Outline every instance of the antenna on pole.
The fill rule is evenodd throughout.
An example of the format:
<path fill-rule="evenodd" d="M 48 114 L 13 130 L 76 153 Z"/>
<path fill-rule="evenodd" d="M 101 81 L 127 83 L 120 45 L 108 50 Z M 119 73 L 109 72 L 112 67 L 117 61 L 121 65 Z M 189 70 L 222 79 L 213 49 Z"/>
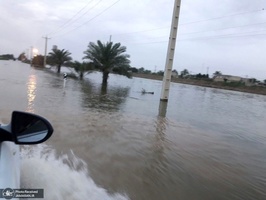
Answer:
<path fill-rule="evenodd" d="M 47 36 L 42 38 L 46 39 L 45 40 L 45 47 L 44 60 L 44 69 L 46 66 L 46 61 L 47 47 L 47 43 L 48 39 L 52 39 L 50 38 L 48 38 Z"/>
<path fill-rule="evenodd" d="M 181 0 L 175 0 L 174 8 L 173 12 L 171 29 L 170 34 L 168 46 L 167 56 L 166 61 L 164 74 L 163 83 L 161 94 L 161 101 L 168 101 L 169 93 L 171 78 L 172 69 L 174 57 L 175 48 L 177 32 L 178 28 L 179 15 L 180 11 Z"/>

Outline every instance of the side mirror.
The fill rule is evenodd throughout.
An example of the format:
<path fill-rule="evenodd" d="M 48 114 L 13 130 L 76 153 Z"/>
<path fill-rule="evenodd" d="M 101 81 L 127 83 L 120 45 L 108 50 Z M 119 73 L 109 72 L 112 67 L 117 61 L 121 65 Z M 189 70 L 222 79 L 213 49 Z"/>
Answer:
<path fill-rule="evenodd" d="M 12 114 L 11 125 L 11 132 L 13 136 L 13 141 L 17 144 L 36 144 L 41 143 L 49 139 L 53 132 L 53 129 L 50 123 L 44 118 L 34 114 L 16 111 L 15 110 Z"/>

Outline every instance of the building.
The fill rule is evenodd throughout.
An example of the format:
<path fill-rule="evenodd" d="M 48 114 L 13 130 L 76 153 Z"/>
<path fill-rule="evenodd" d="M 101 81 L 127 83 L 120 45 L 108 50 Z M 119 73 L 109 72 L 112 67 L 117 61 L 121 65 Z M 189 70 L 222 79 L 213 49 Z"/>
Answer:
<path fill-rule="evenodd" d="M 255 78 L 242 78 L 241 82 L 245 83 L 246 86 L 253 86 L 257 84 L 257 82 Z"/>
<path fill-rule="evenodd" d="M 217 75 L 219 76 L 214 76 L 213 79 L 213 81 L 218 82 L 229 82 L 227 83 L 232 82 L 240 82 L 242 81 L 242 77 L 229 75 Z"/>
<path fill-rule="evenodd" d="M 178 72 L 174 70 L 173 69 L 171 76 L 174 78 L 178 78 Z"/>
<path fill-rule="evenodd" d="M 257 82 L 255 78 L 243 78 L 238 76 L 226 75 L 218 75 L 213 77 L 213 81 L 218 82 L 228 82 L 226 83 L 237 82 L 243 83 L 247 86 L 253 86 L 257 84 Z"/>

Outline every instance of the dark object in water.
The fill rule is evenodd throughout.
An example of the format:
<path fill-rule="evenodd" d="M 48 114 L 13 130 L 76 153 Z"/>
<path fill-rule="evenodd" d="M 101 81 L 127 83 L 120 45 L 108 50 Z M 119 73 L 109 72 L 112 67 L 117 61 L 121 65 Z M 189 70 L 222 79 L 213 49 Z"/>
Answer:
<path fill-rule="evenodd" d="M 154 94 L 154 92 L 146 92 L 143 94 Z"/>
<path fill-rule="evenodd" d="M 154 94 L 154 92 L 146 92 L 145 88 L 144 90 L 143 88 L 141 92 L 143 94 Z"/>

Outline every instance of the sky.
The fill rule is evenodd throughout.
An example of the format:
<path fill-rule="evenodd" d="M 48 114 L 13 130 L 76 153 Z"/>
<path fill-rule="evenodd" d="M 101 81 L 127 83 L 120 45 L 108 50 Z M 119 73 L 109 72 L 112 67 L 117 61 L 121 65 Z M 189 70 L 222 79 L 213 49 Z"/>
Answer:
<path fill-rule="evenodd" d="M 131 66 L 139 68 L 143 67 L 152 71 L 164 70 L 174 4 L 174 0 L 51 0 L 0 0 L 0 54 L 12 54 L 16 57 L 23 52 L 29 53 L 31 47 L 38 49 L 40 54 L 44 54 L 45 41 L 43 37 L 48 36 L 48 53 L 54 44 L 60 49 L 65 49 L 72 53 L 71 55 L 74 60 L 82 61 L 89 42 L 100 40 L 107 43 L 110 39 L 115 43 L 119 42 L 127 48 L 127 52 L 130 56 Z M 186 68 L 191 74 L 202 73 L 212 74 L 216 71 L 220 71 L 225 74 L 254 78 L 261 80 L 266 79 L 266 4 L 265 0 L 226 0 L 222 1 L 212 0 L 181 0 L 180 16 L 173 68 L 179 72 Z"/>

